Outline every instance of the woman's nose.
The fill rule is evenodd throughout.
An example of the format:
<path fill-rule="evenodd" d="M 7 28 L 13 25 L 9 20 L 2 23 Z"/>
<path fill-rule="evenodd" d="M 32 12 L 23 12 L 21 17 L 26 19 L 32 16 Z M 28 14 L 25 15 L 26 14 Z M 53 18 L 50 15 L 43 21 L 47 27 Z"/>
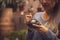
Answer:
<path fill-rule="evenodd" d="M 48 5 L 48 0 L 43 0 L 42 3 L 42 5 Z"/>

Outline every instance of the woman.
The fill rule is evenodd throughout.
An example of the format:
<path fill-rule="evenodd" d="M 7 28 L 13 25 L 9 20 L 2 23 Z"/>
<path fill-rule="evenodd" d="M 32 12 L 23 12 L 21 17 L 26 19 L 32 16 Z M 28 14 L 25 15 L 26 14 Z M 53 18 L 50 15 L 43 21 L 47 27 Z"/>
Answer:
<path fill-rule="evenodd" d="M 59 27 L 58 23 L 59 25 L 60 19 L 58 18 L 59 16 L 59 12 L 60 14 L 59 10 L 60 4 L 60 0 L 48 0 L 50 1 L 46 0 L 40 0 L 40 1 L 42 5 L 45 10 L 45 13 L 42 13 L 45 15 L 42 15 L 42 19 L 46 21 L 48 20 L 48 26 L 47 26 L 40 24 L 41 25 L 33 24 L 33 25 L 38 27 L 40 27 L 36 29 L 41 33 L 39 34 L 42 34 L 44 40 L 56 40 L 60 40 L 60 39 L 59 39 L 56 37 L 60 35 L 59 34 L 57 30 L 58 30 L 58 25 Z M 50 23 L 51 23 L 51 24 L 50 25 Z M 45 34 L 45 35 L 44 36 L 44 34 Z"/>
<path fill-rule="evenodd" d="M 59 13 L 58 15 L 58 10 L 59 6 L 58 8 L 59 4 L 59 0 L 40 0 L 40 2 L 42 5 L 44 9 L 44 12 L 39 14 L 41 15 L 39 16 L 40 15 L 36 13 L 33 18 L 37 19 L 37 20 L 41 23 L 39 24 L 41 25 L 33 24 L 33 26 L 37 26 L 39 28 L 35 28 L 34 37 L 33 39 L 36 40 L 50 40 L 54 37 L 51 36 L 50 35 L 50 31 L 52 31 L 56 37 L 58 34 L 58 26 L 59 22 L 58 19 Z M 50 39 L 48 39 L 49 37 L 50 36 Z M 47 33 L 46 34 L 46 35 L 43 34 Z M 47 31 L 50 30 L 49 32 Z M 39 20 L 40 20 L 41 21 L 39 21 Z M 36 35 L 37 34 L 39 35 Z M 48 34 L 49 34 L 49 35 L 48 36 Z"/>

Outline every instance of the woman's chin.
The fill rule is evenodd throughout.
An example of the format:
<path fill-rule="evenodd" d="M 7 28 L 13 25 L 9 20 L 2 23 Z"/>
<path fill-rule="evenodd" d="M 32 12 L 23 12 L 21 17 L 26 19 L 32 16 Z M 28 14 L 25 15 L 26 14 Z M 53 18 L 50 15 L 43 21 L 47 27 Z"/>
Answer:
<path fill-rule="evenodd" d="M 46 11 L 50 11 L 52 9 L 50 8 L 46 7 L 48 8 L 44 8 Z"/>

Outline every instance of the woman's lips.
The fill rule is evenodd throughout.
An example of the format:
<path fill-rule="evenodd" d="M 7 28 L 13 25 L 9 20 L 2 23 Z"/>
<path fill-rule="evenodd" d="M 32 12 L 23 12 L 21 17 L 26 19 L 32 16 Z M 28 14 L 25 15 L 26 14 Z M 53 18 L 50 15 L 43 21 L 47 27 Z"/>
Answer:
<path fill-rule="evenodd" d="M 49 5 L 47 4 L 42 4 L 43 7 L 49 7 Z"/>

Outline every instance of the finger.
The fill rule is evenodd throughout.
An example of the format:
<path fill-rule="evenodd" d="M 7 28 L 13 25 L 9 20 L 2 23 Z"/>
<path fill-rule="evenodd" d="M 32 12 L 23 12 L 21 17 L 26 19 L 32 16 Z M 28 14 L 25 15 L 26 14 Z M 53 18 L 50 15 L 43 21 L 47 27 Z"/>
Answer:
<path fill-rule="evenodd" d="M 38 22 L 35 24 L 40 25 L 42 25 Z"/>
<path fill-rule="evenodd" d="M 34 26 L 38 26 L 40 25 L 34 24 L 32 25 Z"/>
<path fill-rule="evenodd" d="M 34 24 L 32 25 L 35 26 L 39 28 L 40 28 L 40 25 Z"/>

